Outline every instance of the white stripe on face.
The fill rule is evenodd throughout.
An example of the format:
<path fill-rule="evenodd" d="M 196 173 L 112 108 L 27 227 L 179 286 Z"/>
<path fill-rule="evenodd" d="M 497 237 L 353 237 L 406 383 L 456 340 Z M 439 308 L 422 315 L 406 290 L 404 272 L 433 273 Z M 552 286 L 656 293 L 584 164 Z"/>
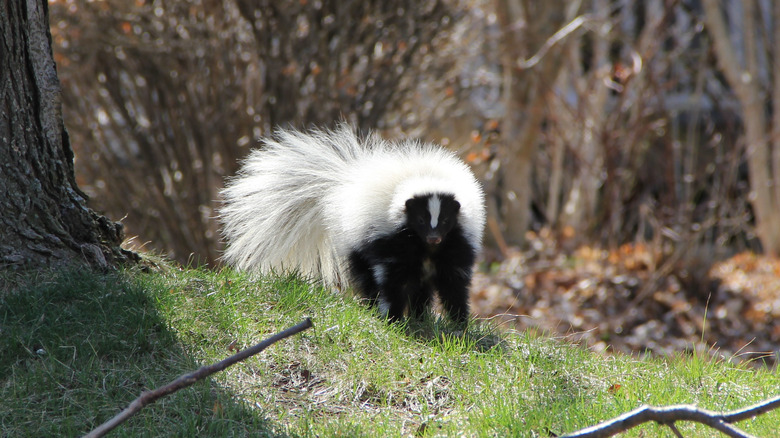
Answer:
<path fill-rule="evenodd" d="M 441 206 L 441 200 L 438 195 L 433 195 L 429 198 L 428 209 L 431 215 L 431 227 L 436 228 L 439 218 Z"/>

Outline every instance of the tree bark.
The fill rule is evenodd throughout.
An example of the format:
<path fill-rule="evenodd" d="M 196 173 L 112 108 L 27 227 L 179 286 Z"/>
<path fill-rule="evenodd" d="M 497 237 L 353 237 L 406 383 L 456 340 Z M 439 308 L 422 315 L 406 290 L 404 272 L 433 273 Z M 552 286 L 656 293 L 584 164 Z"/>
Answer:
<path fill-rule="evenodd" d="M 751 203 L 755 212 L 756 227 L 758 236 L 766 253 L 775 256 L 780 255 L 780 228 L 776 225 L 780 219 L 780 167 L 780 151 L 776 150 L 772 151 L 773 140 L 777 135 L 768 124 L 764 100 L 774 96 L 762 86 L 759 74 L 759 51 L 756 39 L 756 4 L 752 1 L 742 2 L 744 21 L 743 20 L 744 43 L 739 47 L 735 47 L 730 41 L 726 23 L 721 8 L 721 3 L 715 0 L 705 0 L 703 4 L 707 29 L 712 40 L 718 64 L 739 102 L 742 110 L 751 187 Z M 778 35 L 780 23 L 772 22 L 776 38 L 780 39 Z M 739 61 L 736 54 L 740 52 L 744 53 L 745 60 L 744 67 Z M 776 115 L 779 102 L 774 100 L 771 105 Z M 773 16 L 780 17 L 780 11 L 776 11 Z M 772 87 L 780 87 L 776 82 Z M 779 93 L 773 97 L 780 97 Z"/>
<path fill-rule="evenodd" d="M 561 225 L 573 227 L 577 235 L 582 235 L 591 227 L 598 206 L 599 188 L 602 183 L 601 174 L 604 170 L 603 162 L 605 153 L 600 131 L 603 127 L 607 116 L 606 104 L 610 89 L 605 84 L 612 72 L 612 67 L 609 57 L 609 46 L 611 42 L 610 28 L 602 24 L 598 31 L 593 33 L 592 53 L 587 62 L 592 66 L 591 71 L 586 73 L 583 69 L 582 42 L 570 46 L 565 61 L 564 74 L 571 72 L 575 73 L 569 79 L 578 96 L 582 96 L 582 111 L 575 115 L 570 122 L 568 131 L 571 137 L 569 141 L 580 161 L 570 189 L 566 195 L 566 201 L 561 212 Z M 593 0 L 593 17 L 597 23 L 607 23 L 609 6 L 605 0 Z M 560 117 L 565 117 L 565 113 L 560 113 Z M 562 81 L 565 88 L 566 83 Z"/>
<path fill-rule="evenodd" d="M 0 12 L 0 268 L 31 267 L 76 264 L 107 268 L 134 255 L 119 248 L 122 238 L 122 227 L 86 207 L 86 197 L 77 186 L 74 175 L 74 158 L 61 113 L 61 89 L 52 55 L 47 2 L 41 0 L 3 0 Z"/>
<path fill-rule="evenodd" d="M 489 211 L 489 215 L 498 214 L 502 219 L 506 240 L 514 244 L 522 243 L 529 225 L 532 190 L 533 159 L 541 134 L 542 122 L 544 118 L 544 102 L 548 97 L 562 66 L 560 53 L 564 50 L 562 41 L 571 31 L 564 27 L 568 22 L 571 29 L 576 29 L 579 22 L 572 24 L 572 20 L 579 9 L 579 3 L 569 4 L 563 1 L 545 2 L 534 2 L 523 0 L 496 0 L 496 10 L 502 32 L 505 113 L 501 128 L 504 141 L 501 158 L 504 194 L 501 212 Z"/>

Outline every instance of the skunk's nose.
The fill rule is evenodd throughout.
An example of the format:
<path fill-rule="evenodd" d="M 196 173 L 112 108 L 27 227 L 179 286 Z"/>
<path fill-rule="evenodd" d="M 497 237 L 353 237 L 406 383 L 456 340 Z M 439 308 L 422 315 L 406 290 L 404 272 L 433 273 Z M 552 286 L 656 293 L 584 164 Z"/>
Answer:
<path fill-rule="evenodd" d="M 442 240 L 441 236 L 435 235 L 431 236 L 428 236 L 427 239 L 427 243 L 432 245 L 436 245 L 440 244 Z"/>

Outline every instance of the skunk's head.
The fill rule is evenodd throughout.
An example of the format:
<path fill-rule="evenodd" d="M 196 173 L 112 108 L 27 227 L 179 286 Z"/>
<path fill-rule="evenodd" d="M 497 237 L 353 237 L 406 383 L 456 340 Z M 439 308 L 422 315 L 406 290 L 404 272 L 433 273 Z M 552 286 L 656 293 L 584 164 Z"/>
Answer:
<path fill-rule="evenodd" d="M 412 230 L 425 242 L 430 246 L 437 246 L 445 239 L 447 235 L 458 223 L 458 214 L 460 210 L 460 204 L 451 194 L 427 194 L 413 197 L 405 202 L 405 210 L 407 226 Z"/>

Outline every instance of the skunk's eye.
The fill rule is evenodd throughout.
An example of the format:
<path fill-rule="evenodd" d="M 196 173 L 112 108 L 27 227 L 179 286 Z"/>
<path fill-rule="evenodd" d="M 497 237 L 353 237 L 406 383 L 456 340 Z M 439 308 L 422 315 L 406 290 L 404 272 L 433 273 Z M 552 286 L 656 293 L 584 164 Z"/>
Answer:
<path fill-rule="evenodd" d="M 425 220 L 421 217 L 418 217 L 417 219 L 417 223 L 420 225 L 424 225 L 425 224 Z"/>

